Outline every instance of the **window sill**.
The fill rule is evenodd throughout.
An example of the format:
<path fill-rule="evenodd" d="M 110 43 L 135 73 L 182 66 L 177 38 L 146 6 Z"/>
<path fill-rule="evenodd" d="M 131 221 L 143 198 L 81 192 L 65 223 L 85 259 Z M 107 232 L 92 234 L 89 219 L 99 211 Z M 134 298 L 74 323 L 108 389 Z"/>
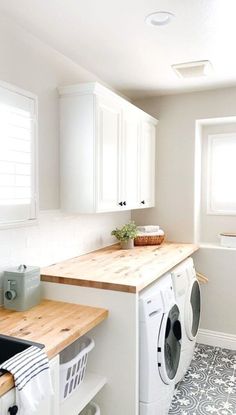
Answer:
<path fill-rule="evenodd" d="M 0 223 L 0 231 L 3 230 L 19 228 L 33 226 L 38 225 L 39 222 L 38 219 L 31 219 L 33 220 L 28 220 L 12 222 L 4 223 Z"/>
<path fill-rule="evenodd" d="M 210 216 L 236 216 L 236 211 L 215 211 L 207 210 L 207 213 L 206 214 Z"/>
<path fill-rule="evenodd" d="M 199 242 L 198 244 L 199 248 L 210 249 L 226 250 L 231 251 L 236 251 L 236 247 L 231 248 L 231 247 L 220 246 L 222 245 L 215 243 L 209 243 Z"/>

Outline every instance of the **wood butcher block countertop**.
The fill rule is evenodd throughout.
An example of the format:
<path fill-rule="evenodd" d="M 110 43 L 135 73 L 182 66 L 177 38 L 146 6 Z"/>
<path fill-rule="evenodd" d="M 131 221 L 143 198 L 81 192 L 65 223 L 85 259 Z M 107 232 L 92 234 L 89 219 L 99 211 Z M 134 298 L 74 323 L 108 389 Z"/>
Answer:
<path fill-rule="evenodd" d="M 136 247 L 130 250 L 121 250 L 118 244 L 107 247 L 51 266 L 43 269 L 41 275 L 42 281 L 72 285 L 97 288 L 134 293 L 138 292 L 154 281 L 182 261 L 194 253 L 199 247 L 193 244 L 173 243 L 165 243 L 161 245 Z"/>
<path fill-rule="evenodd" d="M 49 358 L 53 358 L 55 356 L 66 347 L 103 321 L 108 315 L 108 311 L 104 309 L 62 302 L 47 300 L 43 300 L 40 304 L 27 311 L 21 312 L 11 311 L 0 307 L 0 333 L 6 335 L 15 337 L 21 339 L 33 341 L 44 344 L 46 352 Z M 0 377 L 0 397 L 14 386 L 13 377 L 8 373 Z"/>

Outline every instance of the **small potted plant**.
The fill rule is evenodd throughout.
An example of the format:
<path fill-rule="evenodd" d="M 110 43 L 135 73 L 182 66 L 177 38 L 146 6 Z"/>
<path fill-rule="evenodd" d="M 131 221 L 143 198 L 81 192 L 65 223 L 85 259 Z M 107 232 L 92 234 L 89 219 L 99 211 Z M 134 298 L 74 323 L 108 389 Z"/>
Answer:
<path fill-rule="evenodd" d="M 137 235 L 137 227 L 134 221 L 130 221 L 129 223 L 124 225 L 123 227 L 119 229 L 119 228 L 114 229 L 110 234 L 114 236 L 120 241 L 121 249 L 132 249 L 134 246 L 134 239 Z"/>

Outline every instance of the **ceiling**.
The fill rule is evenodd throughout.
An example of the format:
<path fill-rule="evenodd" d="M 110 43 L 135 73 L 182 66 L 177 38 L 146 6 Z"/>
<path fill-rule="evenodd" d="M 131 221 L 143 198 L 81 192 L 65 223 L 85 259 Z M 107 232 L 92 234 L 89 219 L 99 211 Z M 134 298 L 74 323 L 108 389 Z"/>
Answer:
<path fill-rule="evenodd" d="M 236 85 L 236 56 L 234 42 L 236 38 L 236 26 L 235 22 L 236 8 L 236 0 L 52 0 L 0 0 L 0 12 L 6 15 L 43 41 L 71 59 L 95 74 L 106 83 L 132 98 L 206 89 L 224 86 Z M 171 68 L 171 64 L 208 59 L 212 62 L 214 70 L 210 76 L 200 78 L 180 79 Z M 168 26 L 152 27 L 145 24 L 144 19 L 147 14 L 160 10 L 165 10 L 176 14 L 174 20 Z"/>

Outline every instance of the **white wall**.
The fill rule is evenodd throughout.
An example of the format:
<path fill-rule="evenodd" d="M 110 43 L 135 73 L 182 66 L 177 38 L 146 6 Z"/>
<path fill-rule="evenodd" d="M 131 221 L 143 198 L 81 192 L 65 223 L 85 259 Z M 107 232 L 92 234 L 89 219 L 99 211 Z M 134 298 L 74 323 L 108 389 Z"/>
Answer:
<path fill-rule="evenodd" d="M 207 285 L 203 285 L 201 290 L 202 298 L 202 305 L 201 328 L 236 335 L 236 301 L 235 297 L 236 289 L 236 250 L 234 249 L 206 247 L 207 248 L 201 248 L 194 256 L 195 264 L 198 270 L 209 277 L 209 282 Z"/>
<path fill-rule="evenodd" d="M 187 242 L 193 241 L 194 235 L 194 216 L 193 212 L 194 198 L 194 156 L 195 134 L 195 120 L 199 119 L 230 116 L 236 115 L 236 88 L 226 88 L 212 91 L 208 91 L 159 97 L 135 101 L 135 104 L 159 119 L 158 129 L 157 152 L 157 173 L 156 196 L 156 207 L 148 210 L 135 212 L 133 216 L 137 221 L 144 221 L 148 223 L 159 221 L 160 225 L 164 226 L 169 239 Z"/>
<path fill-rule="evenodd" d="M 16 229 L 0 230 L 0 271 L 9 266 L 24 263 L 42 266 L 92 250 L 111 243 L 110 231 L 115 227 L 123 224 L 128 221 L 130 216 L 129 212 L 124 213 L 110 214 L 66 216 L 57 210 L 48 211 L 59 208 L 59 124 L 57 85 L 61 85 L 98 80 L 95 75 L 88 72 L 38 40 L 10 21 L 0 16 L 0 80 L 11 83 L 37 94 L 39 99 L 39 186 L 40 208 L 48 212 L 41 212 L 38 225 Z"/>
<path fill-rule="evenodd" d="M 11 83 L 30 91 L 38 95 L 39 105 L 39 179 L 40 205 L 41 209 L 59 208 L 59 162 L 58 153 L 59 149 L 58 142 L 59 125 L 58 112 L 58 101 L 57 86 L 72 83 L 97 80 L 97 78 L 93 75 L 41 42 L 7 19 L 0 16 L 0 80 Z"/>
<path fill-rule="evenodd" d="M 159 119 L 157 148 L 158 152 L 157 165 L 156 208 L 133 212 L 132 218 L 140 224 L 158 223 L 163 227 L 167 234 L 169 240 L 183 242 L 192 242 L 194 238 L 194 157 L 195 135 L 195 121 L 199 119 L 232 116 L 236 116 L 236 88 L 225 88 L 216 90 L 159 97 L 136 101 L 135 104 Z M 236 301 L 232 302 L 232 293 L 236 293 L 235 263 L 236 251 L 214 249 L 210 251 L 202 247 L 195 256 L 197 269 L 208 276 L 210 281 L 209 285 L 204 287 L 202 328 L 236 334 L 236 325 L 235 321 L 236 309 Z M 224 325 L 218 315 L 223 315 Z M 236 228 L 236 217 L 234 221 Z"/>

